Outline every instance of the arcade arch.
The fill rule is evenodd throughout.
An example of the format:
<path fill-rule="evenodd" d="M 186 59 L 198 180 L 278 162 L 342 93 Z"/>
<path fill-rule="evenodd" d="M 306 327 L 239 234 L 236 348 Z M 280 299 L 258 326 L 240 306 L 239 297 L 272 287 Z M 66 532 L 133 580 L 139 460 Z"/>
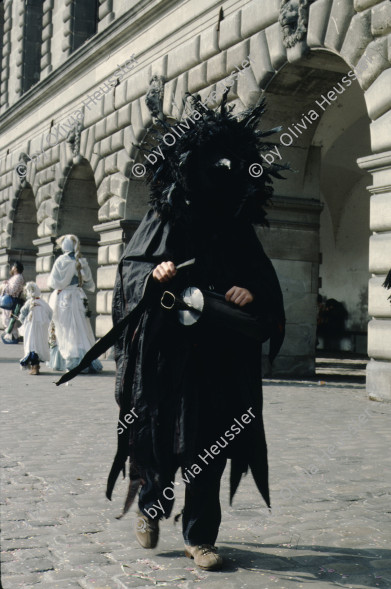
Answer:
<path fill-rule="evenodd" d="M 280 148 L 282 161 L 290 163 L 293 172 L 285 173 L 286 181 L 276 181 L 274 202 L 269 211 L 271 230 L 259 230 L 260 237 L 282 280 L 288 321 L 286 351 L 288 356 L 290 342 L 299 343 L 300 354 L 295 367 L 290 366 L 282 351 L 276 371 L 294 370 L 304 375 L 314 373 L 314 352 L 316 343 L 317 293 L 343 301 L 348 311 L 347 329 L 367 332 L 368 253 L 369 229 L 369 198 L 365 190 L 369 180 L 367 173 L 358 167 L 356 159 L 370 152 L 369 121 L 362 91 L 345 62 L 336 55 L 324 50 L 314 51 L 293 64 L 287 63 L 270 81 L 265 91 L 267 110 L 263 124 L 265 128 L 283 126 L 279 136 L 283 144 Z M 366 350 L 365 340 L 360 347 Z M 325 101 L 332 90 L 332 98 Z"/>
<path fill-rule="evenodd" d="M 19 189 L 16 195 L 16 205 L 14 209 L 12 229 L 10 244 L 7 252 L 10 263 L 16 261 L 20 261 L 24 267 L 24 277 L 26 281 L 35 280 L 36 272 L 36 260 L 37 248 L 33 242 L 37 237 L 37 215 L 33 191 L 30 185 L 27 183 Z"/>

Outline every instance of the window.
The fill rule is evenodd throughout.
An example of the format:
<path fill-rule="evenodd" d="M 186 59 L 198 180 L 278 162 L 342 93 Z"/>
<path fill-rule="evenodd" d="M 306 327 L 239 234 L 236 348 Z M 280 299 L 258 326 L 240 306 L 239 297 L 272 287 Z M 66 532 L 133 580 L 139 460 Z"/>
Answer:
<path fill-rule="evenodd" d="M 26 92 L 35 84 L 39 81 L 40 77 L 41 50 L 42 38 L 42 28 L 43 6 L 42 0 L 25 0 L 24 28 L 23 33 L 23 62 L 22 85 L 22 94 Z"/>
<path fill-rule="evenodd" d="M 71 52 L 76 50 L 92 36 L 96 33 L 98 21 L 98 0 L 73 0 L 71 7 L 71 17 L 72 37 Z"/>

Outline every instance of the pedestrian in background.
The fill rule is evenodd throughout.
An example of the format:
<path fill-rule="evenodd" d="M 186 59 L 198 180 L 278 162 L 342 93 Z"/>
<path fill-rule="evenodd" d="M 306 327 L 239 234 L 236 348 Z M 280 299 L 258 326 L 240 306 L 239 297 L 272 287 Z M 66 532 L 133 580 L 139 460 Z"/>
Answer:
<path fill-rule="evenodd" d="M 39 375 L 40 362 L 49 361 L 49 353 L 48 334 L 49 326 L 52 315 L 52 311 L 49 305 L 45 301 L 40 298 L 41 292 L 37 285 L 33 282 L 28 282 L 25 289 L 27 300 L 20 312 L 19 320 L 22 324 L 21 331 L 24 337 L 24 351 L 25 355 L 20 361 L 20 365 L 24 368 L 30 368 L 30 375 Z"/>
<path fill-rule="evenodd" d="M 77 366 L 85 354 L 95 344 L 95 339 L 88 315 L 88 302 L 84 289 L 91 292 L 95 291 L 95 286 L 90 268 L 86 259 L 81 256 L 79 239 L 74 235 L 70 234 L 61 237 L 58 241 L 63 253 L 55 262 L 48 280 L 48 285 L 55 290 L 57 294 L 51 295 L 50 302 L 53 312 L 53 319 L 58 350 L 65 364 L 65 369 L 69 370 Z M 101 362 L 96 358 L 89 367 L 90 372 L 99 372 L 103 369 Z"/>
<path fill-rule="evenodd" d="M 19 335 L 15 320 L 11 326 L 12 316 L 15 312 L 18 305 L 21 306 L 21 297 L 25 282 L 22 274 L 24 270 L 23 264 L 19 262 L 16 262 L 12 264 L 10 272 L 10 278 L 2 282 L 0 286 L 0 294 L 7 294 L 15 299 L 13 307 L 11 310 L 3 309 L 3 325 L 5 329 L 5 333 L 1 337 L 4 344 L 17 344 L 19 340 Z"/>

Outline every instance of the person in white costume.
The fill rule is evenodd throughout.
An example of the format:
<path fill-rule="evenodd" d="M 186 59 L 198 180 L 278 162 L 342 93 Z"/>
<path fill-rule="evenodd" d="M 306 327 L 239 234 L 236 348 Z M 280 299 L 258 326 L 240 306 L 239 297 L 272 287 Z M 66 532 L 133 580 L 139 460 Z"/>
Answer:
<path fill-rule="evenodd" d="M 25 289 L 27 300 L 20 312 L 18 319 L 22 324 L 20 331 L 24 338 L 24 352 L 25 356 L 19 362 L 24 369 L 30 367 L 30 374 L 39 376 L 40 362 L 49 360 L 48 330 L 52 315 L 52 311 L 49 305 L 45 301 L 40 298 L 41 292 L 37 285 L 33 282 L 27 282 Z"/>
<path fill-rule="evenodd" d="M 79 239 L 74 235 L 70 234 L 61 237 L 58 241 L 63 253 L 55 262 L 48 280 L 48 285 L 56 291 L 50 296 L 50 304 L 53 310 L 53 319 L 58 350 L 63 360 L 63 366 L 66 370 L 70 370 L 79 364 L 84 355 L 95 343 L 95 339 L 87 313 L 88 309 L 87 297 L 83 289 L 92 292 L 96 289 L 90 268 L 86 259 L 81 257 Z M 102 371 L 102 363 L 95 359 L 89 368 L 90 372 L 98 372 Z M 50 366 L 55 369 L 58 366 Z"/>

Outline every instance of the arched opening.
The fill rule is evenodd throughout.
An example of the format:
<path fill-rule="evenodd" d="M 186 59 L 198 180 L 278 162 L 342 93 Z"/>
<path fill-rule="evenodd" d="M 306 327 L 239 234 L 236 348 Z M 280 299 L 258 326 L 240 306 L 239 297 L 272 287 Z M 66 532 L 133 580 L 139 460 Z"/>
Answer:
<path fill-rule="evenodd" d="M 357 158 L 370 153 L 369 121 L 362 92 L 353 74 L 340 57 L 322 50 L 313 52 L 295 64 L 288 64 L 273 77 L 266 90 L 267 112 L 264 123 L 265 127 L 283 126 L 279 135 L 281 160 L 275 155 L 275 161 L 289 162 L 293 171 L 285 174 L 287 181 L 276 181 L 274 204 L 268 213 L 272 229 L 259 231 L 260 237 L 279 274 L 283 287 L 287 316 L 287 338 L 280 356 L 276 362 L 276 373 L 301 376 L 313 375 L 315 371 L 315 349 L 329 347 L 331 352 L 349 351 L 365 353 L 366 347 L 369 219 L 369 200 L 364 187 L 370 182 L 367 174 L 360 170 L 356 162 Z M 332 338 L 317 337 L 318 295 L 325 299 L 334 299 L 345 307 L 347 315 L 344 327 Z"/>
<path fill-rule="evenodd" d="M 98 238 L 93 228 L 98 222 L 98 210 L 97 191 L 93 172 L 88 161 L 83 159 L 80 164 L 73 165 L 66 179 L 58 211 L 57 232 L 58 236 L 70 233 L 77 235 L 80 240 L 82 255 L 86 257 L 90 266 L 95 284 L 97 280 L 98 254 Z M 96 311 L 96 293 L 85 293 L 88 295 L 89 305 L 92 315 L 91 320 L 95 329 Z"/>
<path fill-rule="evenodd" d="M 37 215 L 34 196 L 31 186 L 27 184 L 24 188 L 20 189 L 17 198 L 14 213 L 10 246 L 8 250 L 8 254 L 10 262 L 19 261 L 24 265 L 24 277 L 26 281 L 35 280 L 36 276 L 36 258 L 37 250 L 32 241 L 37 239 Z"/>
<path fill-rule="evenodd" d="M 323 341 L 323 347 L 332 351 L 342 351 L 366 353 L 367 347 L 369 259 L 368 245 L 370 236 L 369 221 L 369 196 L 366 189 L 369 178 L 357 165 L 357 159 L 370 151 L 369 127 L 363 94 L 356 82 L 349 91 L 340 97 L 338 108 L 327 110 L 320 121 L 312 143 L 322 148 L 320 186 L 321 190 L 320 194 L 324 207 L 321 215 L 320 238 L 321 263 L 320 270 L 320 293 L 326 300 L 332 298 L 343 302 L 347 313 L 344 337 Z"/>

